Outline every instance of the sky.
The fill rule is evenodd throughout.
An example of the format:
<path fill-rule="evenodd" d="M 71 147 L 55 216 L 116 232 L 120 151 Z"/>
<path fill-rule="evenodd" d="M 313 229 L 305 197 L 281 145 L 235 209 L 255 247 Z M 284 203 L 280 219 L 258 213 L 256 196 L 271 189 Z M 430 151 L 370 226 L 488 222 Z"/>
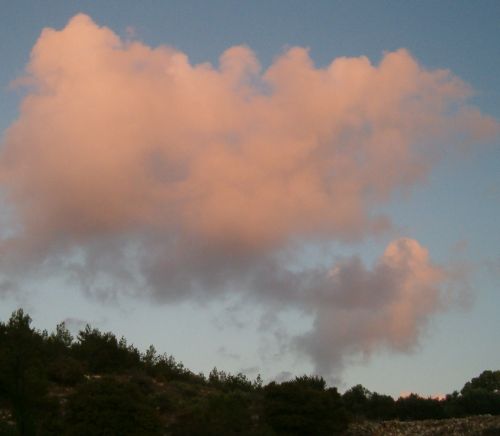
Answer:
<path fill-rule="evenodd" d="M 388 2 L 282 1 L 217 1 L 3 2 L 0 8 L 0 315 L 4 321 L 19 306 L 28 311 L 36 327 L 50 330 L 63 320 L 75 334 L 87 323 L 125 337 L 143 351 L 152 343 L 159 352 L 171 354 L 197 373 L 217 368 L 281 381 L 306 373 L 320 374 L 342 391 L 359 382 L 372 391 L 394 395 L 410 392 L 433 395 L 452 392 L 485 369 L 499 369 L 500 245 L 498 222 L 500 215 L 500 4 L 495 1 Z"/>

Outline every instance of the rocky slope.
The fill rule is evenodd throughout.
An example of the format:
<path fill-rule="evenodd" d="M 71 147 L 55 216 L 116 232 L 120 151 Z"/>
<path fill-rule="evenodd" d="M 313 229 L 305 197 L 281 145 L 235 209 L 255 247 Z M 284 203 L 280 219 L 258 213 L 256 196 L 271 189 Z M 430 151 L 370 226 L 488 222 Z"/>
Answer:
<path fill-rule="evenodd" d="M 461 418 L 438 420 L 406 421 L 393 421 L 373 422 L 369 421 L 352 423 L 345 435 L 348 436 L 390 436 L 403 435 L 428 436 L 441 435 L 445 436 L 460 435 L 474 435 L 491 436 L 496 435 L 500 436 L 500 416 L 483 415 Z"/>

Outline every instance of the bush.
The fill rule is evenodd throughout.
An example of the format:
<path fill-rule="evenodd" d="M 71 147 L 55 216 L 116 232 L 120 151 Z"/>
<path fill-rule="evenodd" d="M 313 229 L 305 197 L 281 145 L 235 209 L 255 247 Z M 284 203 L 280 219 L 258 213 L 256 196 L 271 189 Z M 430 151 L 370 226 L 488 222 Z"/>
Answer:
<path fill-rule="evenodd" d="M 119 341 L 111 332 L 102 333 L 97 329 L 93 329 L 87 325 L 85 329 L 79 332 L 78 341 L 73 347 L 75 356 L 86 364 L 88 371 L 95 374 L 108 373 L 137 368 L 141 368 L 141 357 L 139 351 L 132 346 L 128 346 L 124 338 Z"/>
<path fill-rule="evenodd" d="M 52 362 L 48 367 L 48 376 L 50 381 L 66 386 L 73 386 L 84 380 L 84 369 L 82 364 L 77 360 L 68 356 L 61 356 Z"/>
<path fill-rule="evenodd" d="M 252 419 L 251 408 L 251 400 L 249 396 L 242 392 L 235 391 L 226 393 L 215 393 L 192 403 L 188 410 L 181 414 L 178 418 L 176 424 L 173 429 L 173 435 L 178 436 L 208 436 L 231 435 L 263 435 L 267 434 L 261 426 L 260 422 Z"/>
<path fill-rule="evenodd" d="M 389 396 L 385 395 L 381 395 L 376 393 L 372 393 L 366 405 L 366 417 L 373 420 L 389 420 L 395 418 L 396 414 L 395 406 L 395 402 L 393 398 Z"/>
<path fill-rule="evenodd" d="M 235 390 L 250 391 L 253 389 L 254 385 L 244 374 L 240 373 L 233 375 L 217 369 L 218 368 L 214 368 L 210 373 L 208 379 L 209 384 L 222 389 L 229 391 Z"/>
<path fill-rule="evenodd" d="M 265 419 L 268 425 L 279 435 L 302 435 L 306 434 L 323 435 L 329 435 L 340 432 L 346 429 L 348 422 L 347 415 L 343 407 L 341 398 L 335 388 L 325 390 L 325 382 L 314 377 L 300 377 L 295 380 L 279 384 L 270 382 L 264 389 L 264 400 Z"/>
<path fill-rule="evenodd" d="M 500 414 L 500 394 L 495 392 L 491 392 L 485 389 L 468 389 L 464 395 L 459 399 L 459 403 L 465 414 L 473 415 L 480 414 L 489 414 L 496 415 Z"/>
<path fill-rule="evenodd" d="M 480 389 L 488 392 L 495 393 L 500 393 L 500 370 L 496 371 L 487 370 L 482 372 L 479 376 L 474 378 L 470 381 L 465 384 L 461 391 L 462 395 L 466 394 L 470 391 Z"/>
<path fill-rule="evenodd" d="M 161 425 L 155 410 L 148 397 L 142 394 L 139 388 L 134 384 L 121 382 L 107 377 L 100 379 L 94 379 L 78 386 L 77 391 L 69 398 L 66 420 L 66 433 L 73 436 L 100 435 L 160 435 Z"/>
<path fill-rule="evenodd" d="M 402 420 L 413 420 L 436 419 L 440 419 L 445 417 L 444 402 L 430 398 L 423 398 L 415 394 L 412 394 L 407 397 L 399 398 L 396 403 L 396 407 L 397 417 Z"/>

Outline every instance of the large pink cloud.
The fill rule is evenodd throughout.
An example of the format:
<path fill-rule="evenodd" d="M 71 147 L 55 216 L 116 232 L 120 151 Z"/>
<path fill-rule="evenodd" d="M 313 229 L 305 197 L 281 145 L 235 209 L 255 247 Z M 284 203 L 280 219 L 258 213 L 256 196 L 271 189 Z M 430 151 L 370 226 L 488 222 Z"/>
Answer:
<path fill-rule="evenodd" d="M 17 233 L 3 238 L 0 244 L 1 267 L 5 271 L 38 267 L 64 268 L 91 290 L 100 275 L 108 288 L 117 282 L 140 286 L 162 299 L 179 299 L 245 289 L 263 301 L 288 301 L 299 306 L 318 305 L 314 338 L 299 347 L 318 357 L 313 348 L 324 342 L 324 332 L 344 318 L 346 335 L 333 341 L 345 352 L 370 350 L 383 343 L 406 350 L 415 340 L 428 315 L 438 308 L 437 290 L 447 277 L 431 266 L 424 248 L 407 239 L 391 244 L 373 273 L 351 264 L 338 266 L 352 272 L 340 284 L 323 270 L 295 272 L 293 281 L 281 254 L 301 241 L 352 241 L 384 231 L 392 225 L 387 217 L 374 215 L 373 210 L 398 190 L 407 189 L 424 179 L 446 145 L 455 141 L 476 143 L 498 132 L 498 123 L 467 104 L 471 89 L 446 70 L 425 70 L 405 49 L 385 54 L 378 66 L 363 58 L 338 58 L 324 68 L 315 67 L 306 49 L 295 47 L 284 52 L 264 71 L 251 49 L 240 45 L 223 52 L 218 66 L 191 64 L 185 54 L 169 47 L 151 48 L 139 42 L 125 42 L 107 28 L 97 26 L 87 15 L 76 15 L 62 31 L 45 29 L 34 47 L 23 82 L 29 86 L 17 119 L 7 131 L 0 153 L 0 183 L 7 202 L 17 215 Z M 312 287 L 342 294 L 353 305 L 332 304 L 325 307 Z M 329 368 L 340 359 L 332 353 L 325 362 L 318 367 Z M 371 289 L 371 280 L 361 281 L 369 272 L 382 284 Z M 368 313 L 364 301 L 381 308 Z"/>

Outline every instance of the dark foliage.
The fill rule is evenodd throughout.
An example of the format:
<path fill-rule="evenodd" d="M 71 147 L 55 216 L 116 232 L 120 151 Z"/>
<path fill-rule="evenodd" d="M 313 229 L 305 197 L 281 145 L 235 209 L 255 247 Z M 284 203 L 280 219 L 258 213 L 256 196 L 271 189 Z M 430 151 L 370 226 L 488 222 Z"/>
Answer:
<path fill-rule="evenodd" d="M 436 399 L 428 398 L 422 398 L 414 394 L 408 396 L 403 398 L 399 398 L 396 403 L 396 413 L 398 418 L 402 420 L 412 420 L 435 419 L 441 419 L 445 417 L 445 415 L 442 402 Z"/>
<path fill-rule="evenodd" d="M 472 389 L 468 391 L 460 397 L 458 403 L 463 415 L 474 415 L 483 414 L 500 415 L 500 392 L 491 392 L 485 389 L 478 389 Z"/>
<path fill-rule="evenodd" d="M 200 435 L 201 436 L 236 435 L 264 435 L 269 433 L 252 412 L 255 406 L 254 402 L 255 398 L 245 392 L 232 390 L 231 392 L 219 392 L 211 394 L 192 402 L 188 407 L 181 412 L 176 423 L 173 428 L 173 435 L 180 436 Z"/>
<path fill-rule="evenodd" d="M 368 402 L 365 406 L 366 408 L 365 414 L 368 419 L 375 420 L 390 420 L 396 418 L 397 412 L 394 399 L 390 396 L 386 395 L 382 395 L 375 392 L 370 395 Z"/>
<path fill-rule="evenodd" d="M 9 403 L 19 432 L 27 435 L 36 434 L 38 419 L 43 408 L 47 390 L 47 381 L 44 362 L 44 343 L 45 335 L 35 331 L 31 326 L 31 318 L 20 309 L 13 313 L 7 324 L 0 324 L 0 396 Z"/>
<path fill-rule="evenodd" d="M 305 434 L 326 435 L 337 433 L 345 429 L 348 422 L 347 415 L 343 407 L 341 398 L 335 388 L 325 389 L 326 384 L 322 378 L 304 376 L 291 381 L 279 384 L 270 382 L 264 389 L 264 413 L 265 419 L 270 428 L 278 435 L 301 435 Z"/>
<path fill-rule="evenodd" d="M 81 384 L 69 399 L 65 421 L 65 433 L 73 436 L 100 435 L 156 435 L 161 434 L 161 426 L 159 418 L 151 401 L 141 390 L 139 386 L 132 382 L 126 383 L 112 378 L 104 377 L 100 379 L 93 379 Z"/>
<path fill-rule="evenodd" d="M 495 371 L 487 370 L 482 372 L 479 376 L 474 378 L 470 381 L 465 384 L 461 391 L 462 395 L 466 395 L 472 391 L 482 390 L 491 393 L 500 393 L 500 370 Z"/>
<path fill-rule="evenodd" d="M 103 333 L 87 325 L 74 339 L 63 323 L 51 334 L 31 328 L 31 318 L 21 309 L 13 313 L 7 323 L 0 322 L 0 435 L 141 435 L 170 434 L 174 436 L 191 435 L 329 435 L 343 432 L 351 420 L 410 420 L 437 419 L 478 414 L 500 414 L 500 371 L 486 371 L 465 384 L 460 393 L 456 391 L 442 400 L 421 397 L 414 394 L 396 401 L 391 397 L 371 392 L 359 384 L 340 395 L 335 388 L 328 388 L 322 377 L 304 376 L 282 383 L 272 382 L 263 387 L 260 375 L 254 382 L 241 373 L 233 375 L 214 368 L 206 379 L 203 374 L 194 374 L 168 354 L 158 355 L 152 345 L 144 354 L 122 339 L 118 340 L 111 332 Z"/>
<path fill-rule="evenodd" d="M 140 352 L 132 346 L 127 346 L 126 340 L 123 338 L 119 341 L 111 332 L 102 333 L 97 329 L 93 329 L 87 325 L 85 329 L 78 334 L 78 341 L 73 348 L 73 352 L 76 357 L 85 364 L 86 369 L 93 374 L 100 374 L 127 370 L 139 366 L 140 360 Z"/>
<path fill-rule="evenodd" d="M 244 374 L 240 373 L 236 375 L 232 375 L 225 372 L 217 370 L 215 367 L 210 373 L 208 379 L 209 384 L 226 390 L 232 391 L 236 390 L 247 391 L 251 391 L 253 388 L 253 384 Z"/>
<path fill-rule="evenodd" d="M 361 385 L 356 385 L 351 388 L 344 393 L 343 398 L 344 403 L 350 414 L 354 418 L 366 418 L 370 414 L 369 409 L 369 400 L 371 395 L 373 394 Z"/>

